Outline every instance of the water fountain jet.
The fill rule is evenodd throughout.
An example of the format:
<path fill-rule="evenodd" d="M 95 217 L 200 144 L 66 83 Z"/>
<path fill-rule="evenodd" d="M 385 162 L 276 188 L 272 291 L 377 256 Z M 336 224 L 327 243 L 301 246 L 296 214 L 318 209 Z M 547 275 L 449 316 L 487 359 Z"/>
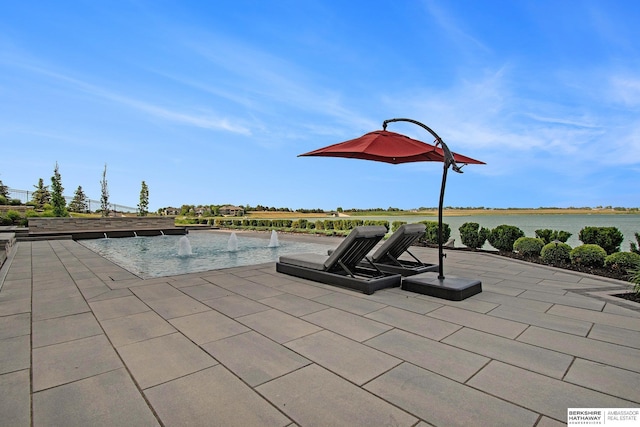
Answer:
<path fill-rule="evenodd" d="M 238 241 L 235 232 L 232 232 L 229 239 L 228 243 L 227 248 L 229 252 L 236 252 L 238 249 Z"/>
<path fill-rule="evenodd" d="M 190 242 L 187 236 L 182 236 L 179 240 L 178 245 L 179 243 L 178 254 L 180 256 L 185 256 L 192 255 L 192 251 Z"/>
<path fill-rule="evenodd" d="M 279 243 L 277 233 L 275 230 L 272 230 L 270 240 L 268 247 L 271 248 L 275 248 L 279 246 Z"/>

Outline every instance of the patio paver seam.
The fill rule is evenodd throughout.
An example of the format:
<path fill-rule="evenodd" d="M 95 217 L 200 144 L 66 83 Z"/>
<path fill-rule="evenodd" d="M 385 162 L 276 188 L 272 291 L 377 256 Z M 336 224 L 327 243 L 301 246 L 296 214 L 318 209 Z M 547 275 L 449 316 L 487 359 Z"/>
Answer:
<path fill-rule="evenodd" d="M 554 369 L 542 371 L 547 373 L 542 373 L 536 369 L 540 362 L 529 365 L 526 361 L 528 357 L 526 353 L 522 353 L 525 347 L 517 345 L 507 347 L 507 349 L 513 347 L 513 353 L 510 351 L 502 358 L 501 353 L 494 353 L 493 356 L 488 356 L 476 352 L 482 350 L 482 347 L 472 346 L 470 348 L 476 351 L 466 349 L 467 346 L 464 342 L 474 343 L 464 338 L 467 335 L 470 337 L 479 336 L 478 334 L 461 335 L 459 340 L 455 341 L 455 344 L 443 343 L 451 346 L 452 352 L 442 354 L 456 355 L 459 350 L 488 359 L 468 378 L 463 383 L 461 379 L 451 379 L 431 369 L 416 365 L 417 359 L 414 362 L 407 361 L 403 356 L 396 356 L 388 352 L 378 349 L 367 343 L 368 340 L 374 340 L 384 334 L 392 331 L 405 331 L 404 329 L 384 322 L 375 320 L 386 327 L 391 328 L 383 332 L 375 328 L 371 329 L 376 333 L 361 341 L 355 338 L 366 337 L 368 335 L 358 331 L 352 338 L 332 330 L 333 329 L 308 321 L 305 318 L 308 314 L 303 315 L 292 315 L 283 310 L 271 307 L 268 309 L 308 322 L 321 331 L 327 331 L 356 343 L 363 344 L 369 348 L 372 348 L 394 358 L 398 358 L 401 361 L 392 367 L 383 367 L 386 371 L 379 373 L 377 370 L 373 372 L 374 378 L 369 378 L 365 376 L 366 382 L 364 384 L 358 385 L 329 368 L 333 366 L 332 363 L 326 363 L 321 357 L 321 363 L 310 361 L 311 363 L 270 379 L 261 385 L 281 379 L 294 372 L 297 372 L 311 365 L 324 369 L 349 384 L 351 384 L 349 387 L 357 387 L 380 401 L 380 405 L 383 402 L 407 414 L 410 414 L 420 420 L 413 423 L 415 425 L 424 425 L 423 423 L 428 421 L 412 412 L 416 412 L 399 400 L 396 404 L 376 394 L 377 390 L 374 392 L 367 390 L 364 387 L 373 381 L 381 381 L 383 377 L 404 364 L 417 367 L 440 377 L 447 378 L 449 380 L 474 390 L 487 396 L 527 410 L 538 416 L 532 417 L 534 421 L 534 426 L 546 420 L 548 424 L 552 419 L 562 423 L 561 408 L 553 403 L 553 396 L 547 406 L 542 408 L 531 401 L 523 400 L 522 396 L 541 396 L 545 390 L 531 390 L 523 393 L 521 396 L 511 396 L 510 394 L 501 393 L 500 389 L 489 386 L 489 377 L 499 364 L 504 364 L 505 370 L 508 367 L 507 372 L 521 372 L 525 378 L 531 378 L 537 381 L 539 378 L 540 384 L 548 384 L 551 392 L 558 392 L 572 389 L 579 393 L 578 396 L 596 396 L 594 393 L 600 393 L 603 399 L 617 398 L 620 401 L 634 401 L 633 399 L 629 400 L 629 396 L 637 398 L 635 391 L 632 394 L 626 391 L 631 390 L 630 387 L 638 377 L 638 372 L 632 370 L 635 366 L 629 363 L 634 359 L 628 359 L 640 349 L 625 345 L 625 340 L 632 339 L 638 335 L 631 334 L 631 332 L 637 333 L 632 314 L 625 315 L 624 311 L 612 310 L 606 311 L 606 304 L 597 309 L 582 308 L 553 303 L 543 314 L 545 316 L 555 316 L 563 319 L 574 319 L 572 317 L 588 319 L 582 329 L 586 330 L 588 326 L 587 337 L 578 334 L 571 334 L 570 329 L 563 331 L 553 329 L 553 322 L 548 325 L 540 326 L 539 324 L 531 325 L 530 322 L 534 322 L 534 317 L 529 317 L 529 315 L 514 317 L 530 320 L 521 323 L 526 326 L 524 330 L 519 331 L 510 324 L 501 325 L 500 323 L 495 324 L 495 327 L 487 327 L 488 330 L 476 329 L 473 324 L 473 319 L 479 321 L 483 318 L 470 315 L 465 321 L 470 326 L 460 325 L 460 328 L 453 332 L 446 330 L 448 334 L 437 339 L 434 338 L 424 338 L 433 340 L 433 342 L 447 341 L 454 334 L 467 328 L 470 331 L 478 331 L 488 335 L 486 337 L 494 336 L 510 340 L 515 343 L 524 343 L 537 348 L 559 353 L 568 357 L 564 359 L 559 359 L 565 361 Z M 83 253 L 75 254 L 69 247 L 73 242 L 61 244 L 46 242 L 48 250 L 39 245 L 36 251 L 35 245 L 29 246 L 31 257 L 40 257 L 41 255 L 54 254 L 59 262 L 50 263 L 45 265 L 39 262 L 37 266 L 35 262 L 30 265 L 30 312 L 33 312 L 34 292 L 45 290 L 55 287 L 55 283 L 45 275 L 46 268 L 60 268 L 61 264 L 63 267 L 61 268 L 70 275 L 71 281 L 79 291 L 80 285 L 71 272 L 78 270 L 78 258 L 82 258 Z M 328 307 L 367 320 L 366 314 L 357 314 L 357 311 L 362 311 L 368 307 L 374 307 L 368 304 L 382 304 L 375 307 L 381 307 L 369 313 L 374 313 L 383 309 L 395 308 L 399 316 L 402 316 L 402 312 L 416 314 L 409 309 L 403 308 L 393 304 L 385 304 L 385 295 L 391 293 L 379 292 L 379 298 L 373 299 L 350 291 L 343 292 L 341 289 L 333 292 L 335 292 L 335 296 L 326 298 L 331 304 L 322 303 Z M 548 284 L 537 285 L 526 287 L 523 281 L 524 290 L 521 291 L 519 295 L 526 292 L 526 289 L 539 291 L 550 290 L 547 293 L 551 295 L 575 296 L 574 295 L 581 295 L 584 289 L 597 289 L 599 292 L 602 288 L 596 288 L 598 278 L 593 276 L 586 277 L 590 283 L 578 283 L 579 286 L 564 289 L 564 292 L 556 284 L 562 281 L 562 277 L 552 277 L 552 275 L 541 273 L 542 281 L 549 281 Z M 159 412 L 154 409 L 144 390 L 139 385 L 107 334 L 102 321 L 97 321 L 110 346 L 114 349 L 127 373 L 138 391 L 141 394 L 145 403 L 140 402 L 140 407 L 148 406 L 158 422 L 163 425 L 159 413 L 162 413 L 160 406 Z M 273 402 L 258 391 L 258 386 L 251 386 L 229 367 L 207 352 L 212 359 L 221 365 L 227 371 L 242 381 L 243 387 L 246 387 L 269 404 L 269 406 L 275 408 L 277 412 L 286 418 L 284 421 L 291 420 L 301 425 L 306 424 L 304 419 L 294 420 L 287 409 L 287 413 L 281 410 L 275 402 Z M 201 277 L 212 272 L 201 272 L 181 277 L 165 278 L 169 285 L 184 294 L 186 293 L 180 290 L 188 282 L 198 282 L 198 279 L 202 279 L 202 283 L 211 283 Z M 32 422 L 34 416 L 34 392 L 33 392 L 33 352 L 29 356 L 29 409 Z M 598 381 L 589 380 L 601 372 L 613 372 L 613 381 L 608 384 L 599 384 Z M 243 280 L 258 274 L 251 271 L 231 271 L 219 274 L 228 274 Z M 257 278 L 254 283 L 276 289 L 276 287 L 270 285 L 277 282 L 278 274 L 273 275 L 276 278 L 273 279 L 269 277 Z M 546 336 L 553 337 L 565 337 L 571 341 L 562 346 L 561 343 L 546 345 L 544 339 Z M 459 325 L 455 322 L 455 310 L 445 309 L 442 319 L 453 325 Z M 337 303 L 342 295 L 355 298 L 352 300 L 354 311 L 349 311 L 349 306 Z M 606 357 L 606 349 L 620 349 L 622 352 L 619 358 L 614 360 Z M 501 285 L 491 285 L 497 288 L 504 286 L 505 292 L 501 294 L 513 296 L 516 291 L 509 288 L 508 280 L 503 280 Z M 33 350 L 34 321 L 32 316 L 28 326 L 30 331 L 30 348 Z M 278 342 L 263 333 L 257 331 L 251 327 L 249 329 L 272 342 L 282 346 L 291 340 L 287 340 L 285 343 Z M 136 280 L 132 286 L 131 282 L 127 283 L 127 287 L 121 287 L 129 290 L 142 284 L 153 284 L 144 280 Z M 515 269 L 517 274 L 535 275 L 534 273 L 537 267 L 533 267 L 529 270 Z M 474 266 L 487 261 L 469 258 L 467 261 L 472 271 Z M 504 268 L 506 273 L 509 273 L 508 267 L 511 264 L 507 261 L 496 264 L 495 269 Z M 277 289 L 284 294 L 297 296 L 310 301 L 315 299 L 308 296 L 302 296 Z M 599 330 L 595 337 L 590 337 L 596 330 L 596 325 L 610 325 L 609 328 Z M 465 309 L 464 303 L 451 303 L 449 305 L 459 309 Z M 620 330 L 616 325 L 617 322 L 627 327 L 623 328 L 628 333 L 616 332 L 616 330 Z M 182 332 L 177 331 L 182 338 L 194 344 L 196 343 Z M 485 313 L 485 315 L 492 315 L 491 313 L 495 309 L 505 306 L 506 303 L 500 303 L 493 309 Z M 272 274 L 273 267 L 267 270 L 261 266 L 261 274 Z M 236 320 L 212 307 L 213 311 L 232 320 Z M 634 374 L 630 380 L 625 379 L 625 371 Z M 318 331 L 308 333 L 292 340 L 303 338 L 309 335 L 317 333 Z M 145 304 L 145 306 L 155 313 L 155 310 L 136 296 L 136 298 Z M 550 408 L 555 416 L 547 415 L 545 409 Z M 396 301 L 394 295 L 388 295 L 387 301 Z M 605 334 L 613 334 L 611 340 L 604 340 Z M 539 339 L 531 332 L 537 328 L 539 332 Z M 515 364 L 524 358 L 525 361 L 524 365 L 529 367 L 523 367 L 521 364 Z M 98 264 L 94 262 L 85 263 L 90 271 L 92 268 L 89 265 Z M 67 280 L 67 278 L 57 274 L 53 278 L 60 277 L 59 280 Z M 291 349 L 288 349 L 297 355 L 304 358 L 305 356 Z M 499 334 L 501 331 L 506 331 L 510 338 Z M 570 343 L 575 342 L 579 345 L 578 348 L 573 348 Z M 196 345 L 201 351 L 205 351 L 203 347 L 205 344 Z M 88 298 L 81 292 L 83 300 L 88 303 Z M 598 323 L 590 319 L 602 319 L 602 323 Z M 89 308 L 95 318 L 96 314 L 90 305 Z M 200 302 L 200 298 L 188 296 L 194 300 Z M 49 390 L 60 387 L 60 384 L 45 390 Z M 85 273 L 80 274 L 78 277 L 86 278 Z M 71 314 L 65 314 L 61 318 L 72 316 Z M 328 289 L 324 286 L 317 286 L 320 289 Z M 357 300 L 365 302 L 359 306 Z M 70 382 L 69 384 L 81 381 L 80 379 Z M 512 338 L 513 332 L 520 332 Z M 70 339 L 68 342 L 72 342 L 79 338 Z M 456 271 L 464 267 L 456 266 Z M 528 300 L 526 294 L 521 299 Z M 208 368 L 202 368 L 196 372 L 200 372 Z M 561 378 L 553 373 L 561 373 Z M 165 384 L 173 380 L 167 380 L 161 384 Z M 537 410 L 528 408 L 530 406 L 538 408 Z M 473 304 L 467 308 L 478 307 Z M 424 403 L 428 409 L 429 401 Z M 40 410 L 36 400 L 36 409 Z M 40 294 L 40 299 L 47 294 Z M 308 282 L 300 281 L 302 284 L 308 284 Z M 492 364 L 494 369 L 487 368 Z M 560 384 L 571 385 L 571 388 Z M 592 295 L 584 295 L 596 299 Z M 406 331 L 406 333 L 414 334 L 414 332 Z M 429 317 L 428 314 L 422 314 L 425 317 Z M 28 413 L 27 408 L 25 407 L 25 414 Z M 38 283 L 37 287 L 34 287 L 34 283 Z M 238 295 L 232 291 L 228 293 Z M 182 378 L 190 373 L 177 378 Z M 507 354 L 515 355 L 515 358 Z M 558 312 L 552 313 L 554 309 Z M 475 385 L 467 384 L 473 382 Z M 531 282 L 530 278 L 525 279 Z M 571 307 L 573 310 L 564 307 Z M 560 335 L 560 332 L 567 335 Z M 560 399 L 561 402 L 567 399 Z M 468 301 L 473 302 L 473 298 Z M 606 303 L 611 303 L 611 301 L 606 301 Z M 488 322 L 493 325 L 493 321 Z M 305 332 L 305 328 L 300 329 Z M 512 379 L 517 382 L 517 378 Z M 511 399 L 521 403 L 511 401 Z M 506 345 L 508 344 L 505 340 L 504 343 Z M 505 312 L 507 316 L 511 315 Z M 496 342 L 500 344 L 501 340 Z M 25 384 L 26 384 L 26 375 L 25 375 Z M 548 298 L 551 300 L 553 296 Z M 501 395 L 502 397 L 496 395 L 497 394 Z M 500 318 L 496 316 L 491 317 Z"/>
<path fill-rule="evenodd" d="M 64 387 L 76 383 L 81 382 L 93 377 L 109 373 L 123 369 L 123 366 L 119 366 L 99 373 L 97 374 L 82 378 L 73 379 L 73 380 L 57 384 L 50 387 L 43 388 L 36 391 L 32 391 L 32 395 L 35 395 L 44 392 L 53 390 L 57 388 Z"/>

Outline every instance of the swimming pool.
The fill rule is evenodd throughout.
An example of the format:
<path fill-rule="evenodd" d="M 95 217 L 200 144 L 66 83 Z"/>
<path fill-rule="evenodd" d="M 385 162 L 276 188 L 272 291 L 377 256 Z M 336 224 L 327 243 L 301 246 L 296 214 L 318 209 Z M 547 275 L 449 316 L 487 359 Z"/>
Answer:
<path fill-rule="evenodd" d="M 273 240 L 246 236 L 238 234 L 235 240 L 226 234 L 206 232 L 194 232 L 185 236 L 171 235 L 162 236 L 118 238 L 107 238 L 91 240 L 78 240 L 79 243 L 136 275 L 142 278 L 149 278 L 175 275 L 234 267 L 259 264 L 277 261 L 280 256 L 298 253 L 313 253 L 326 254 L 328 249 L 333 246 L 317 243 L 278 240 L 277 244 L 273 247 Z"/>

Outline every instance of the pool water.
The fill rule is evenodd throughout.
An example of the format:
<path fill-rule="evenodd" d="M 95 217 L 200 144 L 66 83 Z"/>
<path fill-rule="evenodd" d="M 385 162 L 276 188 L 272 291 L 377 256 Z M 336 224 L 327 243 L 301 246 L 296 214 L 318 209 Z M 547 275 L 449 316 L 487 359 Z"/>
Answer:
<path fill-rule="evenodd" d="M 79 240 L 81 244 L 125 269 L 142 278 L 160 277 L 266 263 L 277 261 L 280 256 L 298 253 L 312 253 L 325 254 L 332 246 L 316 243 L 288 241 L 279 241 L 277 247 L 268 247 L 271 240 L 267 239 L 237 235 L 237 250 L 233 250 L 234 245 L 229 244 L 230 237 L 222 234 L 202 232 L 197 232 L 182 236 L 169 235 L 163 236 L 121 238 L 86 240 Z M 183 240 L 188 238 L 188 244 Z"/>

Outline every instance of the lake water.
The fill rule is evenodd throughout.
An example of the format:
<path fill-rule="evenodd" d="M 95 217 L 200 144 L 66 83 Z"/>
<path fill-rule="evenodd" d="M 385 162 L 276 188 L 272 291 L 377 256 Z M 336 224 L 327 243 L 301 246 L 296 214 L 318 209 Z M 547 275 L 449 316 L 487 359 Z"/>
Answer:
<path fill-rule="evenodd" d="M 280 256 L 298 253 L 312 253 L 325 254 L 332 246 L 315 243 L 278 240 L 278 247 L 269 247 L 270 239 L 244 236 L 240 234 L 230 243 L 230 236 L 208 232 L 197 231 L 184 236 L 169 235 L 163 236 L 78 240 L 81 244 L 138 276 L 144 278 L 158 277 L 213 270 L 232 267 L 258 264 L 277 261 Z"/>

